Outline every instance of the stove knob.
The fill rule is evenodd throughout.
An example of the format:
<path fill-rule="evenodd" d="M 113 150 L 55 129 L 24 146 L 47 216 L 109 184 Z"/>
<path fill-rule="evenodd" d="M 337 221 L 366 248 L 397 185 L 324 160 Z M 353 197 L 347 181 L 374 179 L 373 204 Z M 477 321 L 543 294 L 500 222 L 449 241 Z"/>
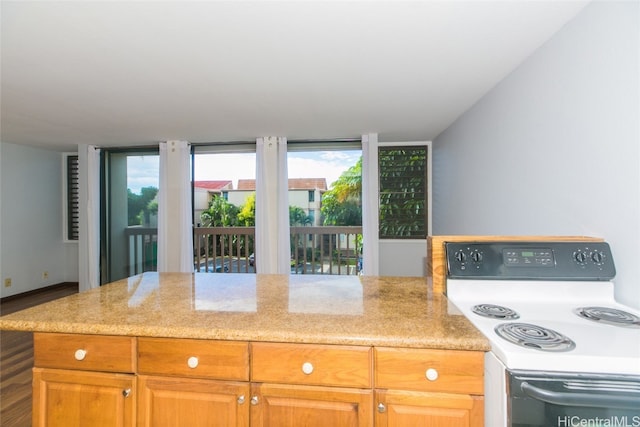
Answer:
<path fill-rule="evenodd" d="M 582 264 L 584 264 L 585 263 L 587 258 L 587 254 L 581 250 L 577 250 L 579 251 L 574 252 L 574 259 L 577 263 Z"/>
<path fill-rule="evenodd" d="M 476 263 L 478 263 L 482 262 L 483 258 L 483 254 L 478 251 L 474 251 L 471 255 L 471 259 Z"/>
<path fill-rule="evenodd" d="M 591 254 L 591 258 L 594 263 L 598 264 L 602 264 L 604 260 L 604 256 L 603 252 L 599 251 L 595 251 Z"/>
<path fill-rule="evenodd" d="M 457 251 L 454 255 L 455 258 L 458 262 L 463 263 L 466 261 L 466 256 L 464 252 L 462 251 Z"/>

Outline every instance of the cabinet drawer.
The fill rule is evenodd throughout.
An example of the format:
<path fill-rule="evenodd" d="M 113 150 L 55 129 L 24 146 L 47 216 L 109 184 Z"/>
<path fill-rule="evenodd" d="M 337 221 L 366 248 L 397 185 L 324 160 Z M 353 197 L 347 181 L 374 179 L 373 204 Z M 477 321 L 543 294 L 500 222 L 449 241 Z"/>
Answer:
<path fill-rule="evenodd" d="M 482 352 L 450 350 L 432 350 L 381 348 L 375 348 L 375 388 L 381 388 L 463 393 L 478 395 L 483 395 L 484 356 Z"/>
<path fill-rule="evenodd" d="M 360 387 L 371 387 L 371 349 L 367 347 L 298 344 L 252 343 L 252 381 L 294 384 Z"/>
<path fill-rule="evenodd" d="M 249 356 L 248 343 L 244 342 L 183 339 L 146 338 L 138 338 L 138 372 L 145 374 L 173 375 L 177 376 L 209 378 L 245 381 L 249 381 Z"/>
<path fill-rule="evenodd" d="M 135 371 L 135 338 L 122 336 L 107 336 L 72 334 L 44 333 L 34 333 L 34 366 L 38 367 L 95 371 L 131 373 Z"/>

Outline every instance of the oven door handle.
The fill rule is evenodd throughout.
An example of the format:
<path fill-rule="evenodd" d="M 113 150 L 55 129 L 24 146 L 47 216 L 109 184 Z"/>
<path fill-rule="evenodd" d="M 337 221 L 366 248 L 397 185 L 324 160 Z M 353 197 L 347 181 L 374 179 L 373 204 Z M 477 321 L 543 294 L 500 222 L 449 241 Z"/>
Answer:
<path fill-rule="evenodd" d="M 557 405 L 566 406 L 593 407 L 603 407 L 621 409 L 637 409 L 640 405 L 640 397 L 599 394 L 600 393 L 589 394 L 558 392 L 548 390 L 534 386 L 524 381 L 520 387 L 523 393 L 534 399 Z"/>

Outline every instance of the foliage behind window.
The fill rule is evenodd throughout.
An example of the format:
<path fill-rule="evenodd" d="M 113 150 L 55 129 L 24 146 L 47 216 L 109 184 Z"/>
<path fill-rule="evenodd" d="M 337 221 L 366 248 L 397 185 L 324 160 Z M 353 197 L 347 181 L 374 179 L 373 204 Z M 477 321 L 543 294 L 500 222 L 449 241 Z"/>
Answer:
<path fill-rule="evenodd" d="M 426 238 L 427 230 L 427 146 L 405 146 L 403 147 L 379 147 L 379 191 L 380 195 L 379 208 L 379 238 L 384 239 L 417 239 Z"/>

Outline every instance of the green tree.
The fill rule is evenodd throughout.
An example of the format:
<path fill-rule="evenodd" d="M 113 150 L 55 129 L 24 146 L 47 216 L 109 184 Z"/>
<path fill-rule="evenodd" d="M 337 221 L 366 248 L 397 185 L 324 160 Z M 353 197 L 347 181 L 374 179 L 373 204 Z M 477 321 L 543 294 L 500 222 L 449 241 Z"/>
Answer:
<path fill-rule="evenodd" d="M 238 218 L 239 208 L 218 195 L 215 195 L 209 203 L 209 208 L 201 214 L 202 225 L 206 227 L 212 227 L 227 226 L 229 227 L 238 225 Z"/>
<path fill-rule="evenodd" d="M 312 224 L 312 218 L 308 215 L 305 212 L 302 208 L 295 206 L 289 206 L 289 220 L 291 226 L 304 226 Z"/>
<path fill-rule="evenodd" d="M 142 187 L 140 194 L 133 193 L 130 189 L 127 189 L 128 207 L 128 225 L 141 225 L 149 222 L 149 217 L 151 213 L 157 213 L 157 201 L 155 204 L 155 211 L 152 203 L 156 197 L 159 188 L 153 187 Z"/>
<path fill-rule="evenodd" d="M 238 225 L 245 226 L 255 226 L 255 193 L 251 193 L 245 200 L 245 204 L 240 208 L 238 215 Z"/>
<path fill-rule="evenodd" d="M 408 146 L 406 147 L 385 147 L 379 149 L 379 234 L 380 238 L 427 238 L 427 146 Z"/>
<path fill-rule="evenodd" d="M 362 156 L 356 163 L 356 164 L 348 169 L 331 185 L 331 189 L 323 194 L 321 212 L 323 216 L 325 225 L 362 225 L 362 208 L 361 203 L 362 181 Z"/>

